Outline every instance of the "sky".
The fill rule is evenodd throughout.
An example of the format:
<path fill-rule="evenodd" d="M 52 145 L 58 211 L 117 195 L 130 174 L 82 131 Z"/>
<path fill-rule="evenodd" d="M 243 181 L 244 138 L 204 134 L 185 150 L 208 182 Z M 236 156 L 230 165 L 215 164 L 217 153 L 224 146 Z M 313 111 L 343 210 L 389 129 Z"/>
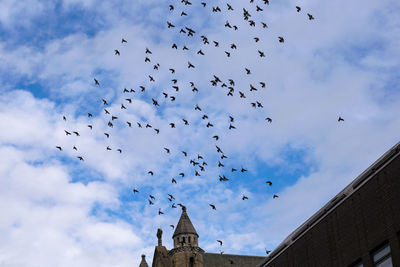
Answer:
<path fill-rule="evenodd" d="M 383 154 L 400 140 L 400 92 L 399 88 L 400 46 L 400 3 L 394 0 L 315 1 L 270 0 L 269 6 L 260 1 L 228 0 L 234 11 L 228 9 L 226 1 L 204 0 L 208 5 L 192 0 L 192 6 L 177 0 L 101 0 L 1 0 L 0 5 L 0 235 L 0 267 L 100 266 L 138 266 L 143 253 L 151 265 L 158 227 L 163 229 L 163 244 L 170 250 L 173 246 L 171 225 L 177 225 L 181 210 L 172 208 L 172 203 L 185 205 L 199 236 L 199 246 L 208 252 L 265 256 L 265 249 L 271 250 Z M 184 27 L 194 29 L 193 37 L 179 31 Z M 229 78 L 234 81 L 232 96 L 228 95 Z M 243 19 L 243 8 L 252 14 L 248 21 Z M 211 82 L 217 76 L 221 80 L 215 87 Z M 155 196 L 154 205 L 149 205 L 149 195 Z M 212 8 L 219 6 L 222 12 L 212 12 Z M 205 169 L 190 164 L 191 159 Z M 230 180 L 219 181 L 222 174 Z M 255 27 L 249 26 L 249 20 L 255 21 Z M 210 44 L 205 44 L 201 36 L 205 36 Z M 313 14 L 314 20 L 309 20 L 307 13 Z M 168 193 L 176 198 L 170 203 Z M 168 29 L 167 21 L 176 26 Z M 196 67 L 188 68 L 188 61 Z M 251 85 L 258 89 L 250 92 Z M 258 50 L 266 56 L 260 58 Z M 257 4 L 263 11 L 256 11 Z"/>

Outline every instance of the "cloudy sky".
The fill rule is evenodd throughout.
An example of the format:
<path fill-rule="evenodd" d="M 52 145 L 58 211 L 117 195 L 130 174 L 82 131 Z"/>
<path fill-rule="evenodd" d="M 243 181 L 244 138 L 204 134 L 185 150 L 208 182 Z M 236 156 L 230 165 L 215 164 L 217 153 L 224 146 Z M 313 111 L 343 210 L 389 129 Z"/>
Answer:
<path fill-rule="evenodd" d="M 141 254 L 146 253 L 150 265 L 158 228 L 164 229 L 163 243 L 172 249 L 172 224 L 176 226 L 181 210 L 171 208 L 172 203 L 185 205 L 200 237 L 200 246 L 208 252 L 256 255 L 265 256 L 265 249 L 272 250 L 289 234 L 385 152 L 400 140 L 400 93 L 399 89 L 400 45 L 400 2 L 393 0 L 315 1 L 270 0 L 269 6 L 260 1 L 228 0 L 234 11 L 228 9 L 225 1 L 209 0 L 204 8 L 198 0 L 187 6 L 177 0 L 80 0 L 1 0 L 0 5 L 0 235 L 0 266 L 48 266 L 138 266 Z M 179 31 L 185 26 L 195 30 L 193 37 Z M 247 22 L 243 17 L 243 7 L 252 15 Z M 154 205 L 148 205 L 149 194 L 155 196 Z M 213 87 L 214 74 L 222 81 Z M 219 175 L 225 175 L 230 181 L 219 181 Z M 190 164 L 190 160 L 197 162 L 205 169 Z M 172 194 L 176 199 L 169 202 L 167 194 Z M 175 28 L 167 28 L 167 20 L 173 24 Z M 236 82 L 230 90 L 229 78 Z M 211 12 L 218 5 L 222 12 Z M 255 21 L 255 28 L 249 25 L 250 20 Z M 296 4 L 303 9 L 296 13 Z M 309 21 L 307 13 L 316 18 Z M 257 12 L 256 4 L 264 10 Z M 266 54 L 260 58 L 258 50 Z M 190 61 L 196 68 L 188 68 Z M 250 84 L 257 89 L 250 92 Z M 204 43 L 203 34 L 210 43 Z M 144 54 L 147 48 L 153 53 Z"/>

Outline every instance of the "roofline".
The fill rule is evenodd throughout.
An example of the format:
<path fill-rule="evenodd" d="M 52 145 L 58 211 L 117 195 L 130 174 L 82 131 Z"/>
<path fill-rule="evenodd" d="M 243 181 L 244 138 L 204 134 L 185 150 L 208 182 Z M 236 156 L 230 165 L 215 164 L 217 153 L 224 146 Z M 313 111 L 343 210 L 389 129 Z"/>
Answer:
<path fill-rule="evenodd" d="M 399 142 L 385 153 L 355 179 L 333 198 L 328 202 L 318 211 L 307 220 L 287 237 L 284 240 L 267 258 L 264 262 L 258 265 L 257 267 L 262 267 L 269 263 L 280 255 L 290 246 L 313 227 L 315 225 L 329 214 L 331 213 L 333 209 L 339 205 L 351 196 L 355 192 L 371 179 L 380 171 L 396 158 L 400 155 L 400 142 Z"/>
<path fill-rule="evenodd" d="M 232 256 L 245 257 L 260 258 L 267 258 L 264 256 L 258 256 L 246 255 L 232 254 L 228 254 L 222 253 L 224 254 L 218 253 L 213 253 L 205 252 L 204 254 L 212 255 L 225 256 Z"/>

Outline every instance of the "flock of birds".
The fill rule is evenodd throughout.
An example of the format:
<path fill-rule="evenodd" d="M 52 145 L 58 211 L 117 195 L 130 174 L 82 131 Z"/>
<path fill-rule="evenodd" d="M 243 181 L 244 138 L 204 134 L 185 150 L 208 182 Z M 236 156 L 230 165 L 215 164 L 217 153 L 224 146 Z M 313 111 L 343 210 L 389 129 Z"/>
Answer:
<path fill-rule="evenodd" d="M 166 21 L 166 29 L 169 31 L 176 31 L 179 35 L 183 35 L 189 38 L 194 38 L 198 36 L 202 46 L 210 46 L 215 48 L 222 47 L 224 42 L 210 39 L 204 34 L 200 34 L 194 29 L 186 25 L 178 26 L 175 22 Z M 224 80 L 217 75 L 213 75 L 212 79 L 209 81 L 211 86 L 225 88 L 227 97 L 234 97 L 236 91 L 236 95 L 241 99 L 245 99 L 247 93 L 235 89 L 235 79 Z M 225 8 L 216 5 L 209 7 L 211 4 L 204 2 L 192 4 L 189 0 L 180 0 L 180 3 L 186 7 L 199 4 L 201 8 L 205 8 L 214 13 L 234 11 L 237 8 L 226 2 Z M 194 168 L 194 176 L 199 176 L 206 170 L 208 163 L 201 154 L 197 153 L 197 155 L 188 160 L 189 164 Z M 250 9 L 240 8 L 244 22 L 250 27 L 260 27 L 263 29 L 268 29 L 268 24 L 262 21 L 255 21 L 254 17 Z M 127 109 L 132 102 L 132 98 L 131 94 L 138 93 L 146 93 L 146 86 L 140 85 L 137 90 L 124 88 L 123 93 L 125 102 L 120 104 L 120 108 L 122 111 Z M 159 97 L 174 103 L 181 88 L 176 77 L 173 77 L 171 86 L 174 94 L 163 92 Z M 101 99 L 104 112 L 108 119 L 107 127 L 114 128 L 114 122 L 120 118 L 116 115 L 112 114 L 108 108 L 111 104 L 105 99 Z M 161 71 L 162 67 L 158 62 L 154 63 L 153 52 L 150 48 L 145 48 L 144 55 L 144 62 L 151 65 L 154 72 Z M 220 159 L 215 164 L 219 167 L 224 167 L 226 163 L 223 161 L 228 158 L 218 143 L 220 136 L 216 134 L 211 137 L 216 142 L 215 149 L 217 154 Z M 160 128 L 154 126 L 149 123 L 126 121 L 126 127 L 133 127 L 153 129 L 156 135 L 161 134 Z M 200 118 L 206 121 L 205 127 L 209 128 L 214 127 L 213 123 L 203 109 L 196 103 L 193 108 L 198 112 Z M 249 92 L 257 91 L 266 88 L 266 81 L 258 81 L 259 88 L 255 83 L 249 83 Z M 168 8 L 170 12 L 174 12 L 180 17 L 190 16 L 188 11 L 181 11 L 177 13 L 178 6 L 169 3 Z M 170 128 L 183 127 L 189 126 L 192 123 L 187 119 L 183 117 L 181 123 L 173 122 L 168 123 Z M 237 44 L 232 43 L 227 45 L 230 49 L 223 51 L 227 58 L 231 57 L 237 48 Z M 254 4 L 254 0 L 250 0 L 250 3 L 254 5 L 255 12 L 262 12 L 269 4 L 269 0 L 263 0 L 264 7 Z M 235 130 L 237 125 L 234 117 L 230 115 L 227 119 L 229 126 L 227 126 L 227 130 Z M 181 203 L 176 204 L 175 197 L 171 194 L 167 194 L 172 208 L 183 207 Z M 224 25 L 224 28 L 231 29 L 235 31 L 239 30 L 239 26 L 227 20 Z M 190 50 L 188 46 L 173 43 L 170 49 L 179 50 Z M 259 109 L 264 107 L 260 99 L 250 103 L 251 107 Z M 236 168 L 231 167 L 230 172 L 244 173 L 247 171 L 244 167 Z M 65 130 L 65 135 L 79 137 L 80 133 L 76 131 Z M 151 103 L 156 108 L 160 107 L 161 103 L 160 99 L 151 98 Z M 190 86 L 191 90 L 194 94 L 200 91 L 193 81 L 191 81 Z M 150 194 L 147 200 L 149 205 L 154 205 L 156 197 Z M 104 148 L 108 151 L 114 150 L 121 154 L 123 152 L 122 148 L 114 148 L 107 146 Z M 218 176 L 220 182 L 228 182 L 230 179 L 225 176 L 225 173 Z M 199 56 L 206 56 L 205 49 L 201 48 L 194 53 Z M 261 58 L 266 58 L 266 53 L 258 48 L 256 54 Z M 189 61 L 187 63 L 187 70 L 196 69 L 196 64 Z M 157 78 L 154 74 L 148 76 L 149 83 L 155 83 Z M 167 71 L 172 75 L 176 75 L 175 67 L 169 66 Z M 245 75 L 252 75 L 251 68 L 245 67 L 243 68 Z M 94 78 L 94 86 L 101 86 L 101 82 L 99 78 Z M 284 36 L 278 36 L 277 40 L 280 44 L 285 42 Z M 122 56 L 120 49 L 115 49 L 114 53 L 117 57 Z M 208 206 L 213 210 L 217 210 L 216 204 L 208 203 Z M 162 147 L 166 154 L 171 154 L 171 149 L 166 147 Z M 123 46 L 129 44 L 127 39 L 122 38 L 121 43 Z M 252 38 L 256 44 L 260 41 L 261 37 L 256 36 Z M 314 16 L 307 12 L 308 21 L 314 20 Z M 266 123 L 272 123 L 272 117 L 265 117 Z M 188 175 L 182 171 L 177 175 L 182 178 Z M 243 193 L 241 199 L 245 202 L 249 197 Z M 106 139 L 110 138 L 110 132 L 103 132 Z M 139 194 L 139 188 L 133 188 L 133 194 Z M 152 176 L 155 174 L 153 170 L 147 170 L 148 175 Z M 300 13 L 303 9 L 297 5 L 295 11 Z M 182 151 L 182 156 L 188 158 L 189 154 L 185 151 Z M 272 187 L 273 181 L 266 181 L 267 186 Z M 82 155 L 78 155 L 77 159 L 81 161 L 85 160 Z M 162 215 L 165 213 L 158 207 L 158 215 Z M 94 128 L 93 123 L 86 126 L 91 130 Z M 178 179 L 172 178 L 171 183 L 176 184 Z M 271 198 L 275 199 L 279 197 L 277 194 L 273 194 Z M 63 151 L 62 146 L 55 146 L 58 150 Z M 91 113 L 87 113 L 88 118 L 94 117 Z M 223 244 L 222 240 L 217 240 L 221 247 Z M 338 122 L 344 121 L 343 117 L 339 117 Z M 77 147 L 73 146 L 73 151 L 78 151 Z M 66 115 L 62 120 L 67 121 Z M 172 229 L 175 225 L 170 225 Z M 266 250 L 267 255 L 270 251 Z"/>

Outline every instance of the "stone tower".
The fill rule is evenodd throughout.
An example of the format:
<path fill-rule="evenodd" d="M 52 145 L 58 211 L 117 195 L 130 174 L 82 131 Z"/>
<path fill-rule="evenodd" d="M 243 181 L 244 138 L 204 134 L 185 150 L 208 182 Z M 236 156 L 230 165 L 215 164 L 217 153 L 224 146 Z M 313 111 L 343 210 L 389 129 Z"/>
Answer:
<path fill-rule="evenodd" d="M 168 251 L 168 255 L 171 258 L 173 267 L 203 267 L 203 256 L 204 252 L 198 245 L 198 235 L 186 212 L 186 207 L 182 206 L 182 213 L 173 235 L 174 247 L 172 250 Z"/>

